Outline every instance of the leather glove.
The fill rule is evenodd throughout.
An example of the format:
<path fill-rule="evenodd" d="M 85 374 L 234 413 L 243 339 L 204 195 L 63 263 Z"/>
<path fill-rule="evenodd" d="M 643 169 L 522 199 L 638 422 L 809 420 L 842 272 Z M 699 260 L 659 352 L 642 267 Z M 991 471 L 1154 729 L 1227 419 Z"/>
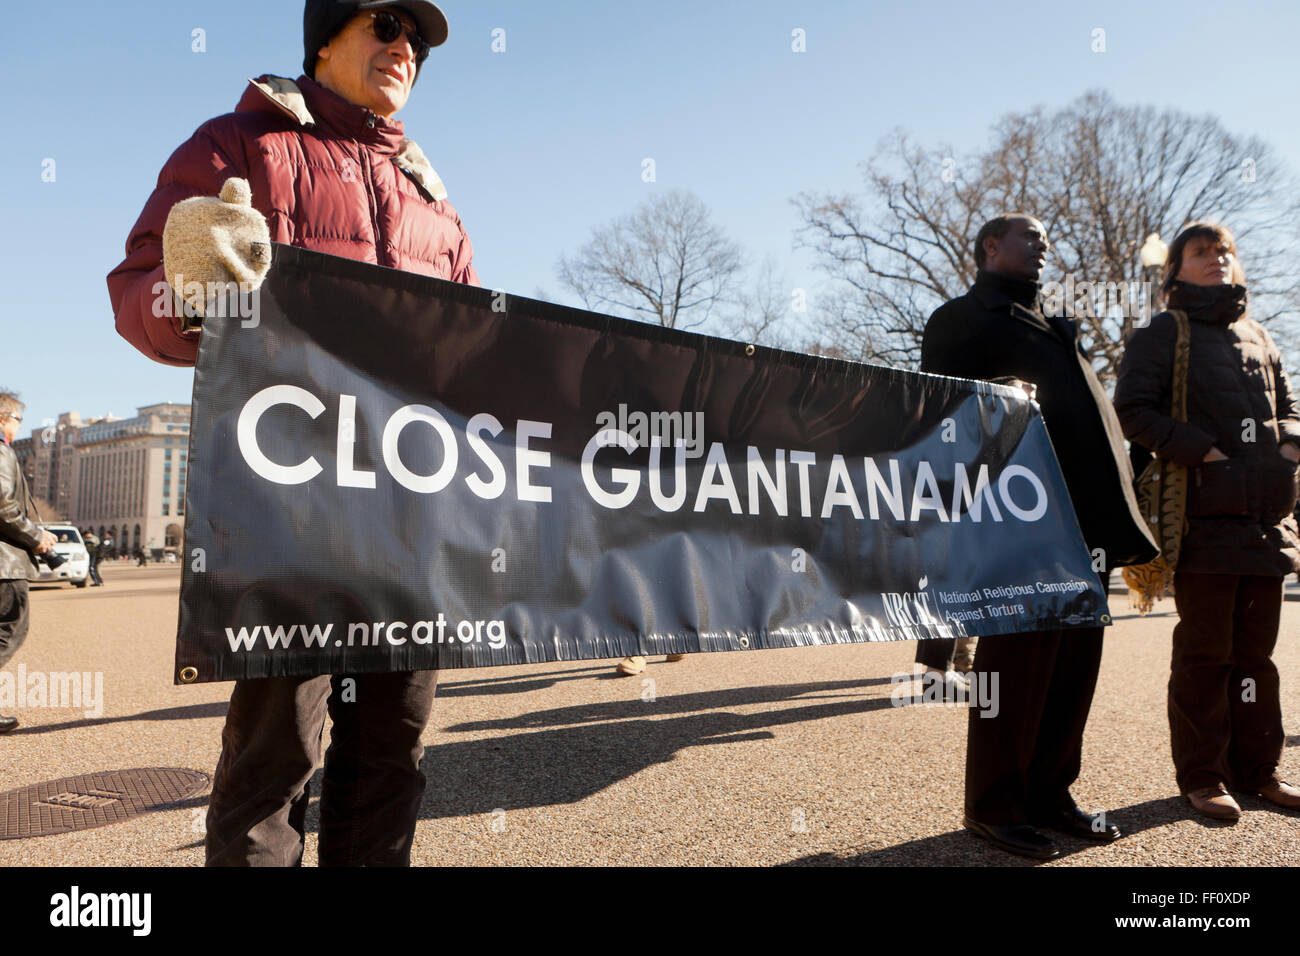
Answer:
<path fill-rule="evenodd" d="M 251 188 L 243 178 L 229 178 L 222 186 L 219 197 L 196 197 L 179 202 L 170 211 L 164 227 L 162 239 L 165 277 L 184 305 L 182 326 L 187 332 L 199 326 L 209 296 L 233 281 L 240 283 L 241 292 L 251 292 L 259 287 L 270 266 L 270 235 L 265 218 L 251 204 Z"/>

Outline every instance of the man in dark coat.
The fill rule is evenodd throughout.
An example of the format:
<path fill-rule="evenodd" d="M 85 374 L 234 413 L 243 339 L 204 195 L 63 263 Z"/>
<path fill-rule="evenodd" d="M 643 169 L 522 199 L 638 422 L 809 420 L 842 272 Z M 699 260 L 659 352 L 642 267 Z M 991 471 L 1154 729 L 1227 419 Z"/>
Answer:
<path fill-rule="evenodd" d="M 1044 228 L 1035 218 L 1020 214 L 996 217 L 981 228 L 975 241 L 976 281 L 969 292 L 937 309 L 924 329 L 921 370 L 957 377 L 1035 386 L 1045 424 L 1051 437 L 1082 532 L 1104 587 L 1112 568 L 1151 560 L 1158 551 L 1138 511 L 1127 450 L 1112 405 L 1078 342 L 1078 329 L 1070 319 L 1044 316 L 1038 286 L 1048 247 Z M 1119 838 L 1119 828 L 1079 810 L 1068 791 L 1080 770 L 1083 735 L 1100 665 L 1103 627 L 1090 627 L 980 637 L 973 680 L 982 672 L 1000 673 L 1001 707 L 995 718 L 970 710 L 966 772 L 965 825 L 975 834 L 1010 852 L 1046 860 L 1059 854 L 1055 841 L 1038 828 L 1050 829 L 1101 843 Z"/>
<path fill-rule="evenodd" d="M 16 455 L 9 446 L 16 437 L 22 418 L 23 405 L 13 393 L 0 391 L 0 666 L 4 665 L 18 650 L 24 641 L 28 630 L 28 590 L 27 573 L 32 554 L 44 553 L 54 546 L 56 539 L 52 533 L 42 529 L 34 518 L 38 517 Z M 0 733 L 7 733 L 17 728 L 19 721 L 16 717 L 0 716 Z"/>

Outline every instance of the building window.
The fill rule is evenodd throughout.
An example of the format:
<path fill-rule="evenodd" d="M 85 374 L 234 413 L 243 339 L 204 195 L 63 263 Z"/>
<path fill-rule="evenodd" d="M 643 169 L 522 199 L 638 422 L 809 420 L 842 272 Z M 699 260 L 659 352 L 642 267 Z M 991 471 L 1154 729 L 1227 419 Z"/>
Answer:
<path fill-rule="evenodd" d="M 162 504 L 162 516 L 169 516 L 169 504 L 166 500 Z"/>

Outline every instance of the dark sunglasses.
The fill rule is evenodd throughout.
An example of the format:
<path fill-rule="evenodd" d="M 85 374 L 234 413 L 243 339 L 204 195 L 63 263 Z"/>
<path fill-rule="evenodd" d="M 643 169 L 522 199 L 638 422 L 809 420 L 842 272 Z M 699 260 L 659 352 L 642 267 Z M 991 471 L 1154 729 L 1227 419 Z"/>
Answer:
<path fill-rule="evenodd" d="M 418 65 L 426 59 L 431 48 L 423 39 L 416 30 L 408 29 L 396 15 L 387 11 L 371 12 L 373 32 L 379 41 L 386 44 L 394 42 L 404 33 L 412 49 L 415 61 Z"/>

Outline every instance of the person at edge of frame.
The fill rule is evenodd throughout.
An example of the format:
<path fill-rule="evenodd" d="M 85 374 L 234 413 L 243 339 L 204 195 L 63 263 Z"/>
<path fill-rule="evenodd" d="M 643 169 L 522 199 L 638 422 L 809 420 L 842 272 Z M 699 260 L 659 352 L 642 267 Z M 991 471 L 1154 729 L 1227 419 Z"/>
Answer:
<path fill-rule="evenodd" d="M 10 446 L 15 439 L 22 421 L 23 404 L 15 393 L 0 390 L 0 527 L 0 667 L 13 657 L 25 641 L 29 625 L 28 569 L 34 555 L 48 552 L 56 543 L 56 536 L 40 526 L 37 512 L 17 457 Z M 19 718 L 11 716 L 0 716 L 0 734 L 8 733 L 19 727 Z"/>
<path fill-rule="evenodd" d="M 1168 309 L 1184 312 L 1188 319 L 1187 422 L 1170 416 L 1176 320 L 1167 310 L 1131 335 L 1120 365 L 1115 404 L 1121 424 L 1135 446 L 1189 468 L 1185 527 L 1174 577 L 1174 599 L 1179 618 L 1173 636 L 1167 707 L 1176 783 L 1193 810 L 1211 820 L 1234 823 L 1243 811 L 1229 790 L 1251 794 L 1285 810 L 1300 811 L 1300 789 L 1281 779 L 1278 772 L 1285 742 L 1278 669 L 1271 658 L 1278 639 L 1285 576 L 1300 568 L 1300 540 L 1295 517 L 1300 440 L 1300 415 L 1279 349 L 1266 329 L 1249 315 L 1249 296 L 1234 237 L 1226 226 L 1197 221 L 1184 228 L 1170 245 L 1162 285 Z"/>

